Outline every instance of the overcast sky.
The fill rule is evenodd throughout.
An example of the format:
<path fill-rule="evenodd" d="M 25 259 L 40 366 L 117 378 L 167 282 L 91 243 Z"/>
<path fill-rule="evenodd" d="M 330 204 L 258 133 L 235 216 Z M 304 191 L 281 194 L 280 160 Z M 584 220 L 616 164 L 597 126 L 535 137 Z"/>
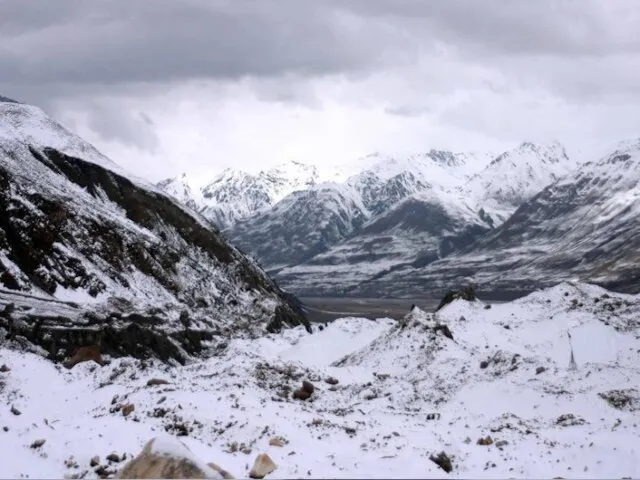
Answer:
<path fill-rule="evenodd" d="M 640 135 L 640 3 L 635 0 L 480 0 L 31 0 L 0 0 L 0 94 L 40 106 L 130 171 L 154 181 L 185 171 L 204 181 L 227 166 L 254 170 L 290 159 L 320 164 L 344 162 L 377 151 L 405 154 L 437 148 L 457 150 L 501 150 L 525 140 L 545 142 L 558 139 L 573 153 L 585 155 L 602 144 Z"/>

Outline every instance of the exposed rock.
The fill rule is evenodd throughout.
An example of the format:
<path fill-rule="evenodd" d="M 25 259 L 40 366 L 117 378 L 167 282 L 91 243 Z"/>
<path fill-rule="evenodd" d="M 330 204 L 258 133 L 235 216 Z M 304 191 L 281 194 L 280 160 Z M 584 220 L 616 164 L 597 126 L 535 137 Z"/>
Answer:
<path fill-rule="evenodd" d="M 500 440 L 494 443 L 497 448 L 501 448 L 509 444 L 509 442 L 505 440 Z"/>
<path fill-rule="evenodd" d="M 4 364 L 0 366 L 0 373 L 6 373 L 10 371 L 11 369 L 5 364 Z"/>
<path fill-rule="evenodd" d="M 337 385 L 339 382 L 339 380 L 333 377 L 328 377 L 325 381 L 327 384 L 332 385 Z"/>
<path fill-rule="evenodd" d="M 224 480 L 234 480 L 235 478 L 232 474 L 218 466 L 217 464 L 211 462 L 207 464 L 207 465 L 214 470 L 222 475 L 222 476 Z"/>
<path fill-rule="evenodd" d="M 621 410 L 631 411 L 632 412 L 640 410 L 640 392 L 635 389 L 631 388 L 629 389 L 621 389 L 604 392 L 598 394 L 601 398 L 605 399 L 611 407 Z"/>
<path fill-rule="evenodd" d="M 258 455 L 254 462 L 253 466 L 249 473 L 249 477 L 255 479 L 261 479 L 276 470 L 277 466 L 273 461 L 268 455 L 263 453 Z"/>
<path fill-rule="evenodd" d="M 443 324 L 439 324 L 434 327 L 434 331 L 438 332 L 439 330 L 446 337 L 452 340 L 454 339 L 451 331 L 448 326 Z"/>
<path fill-rule="evenodd" d="M 123 405 L 122 405 L 121 409 L 123 416 L 127 417 L 129 415 L 135 410 L 135 405 L 131 403 Z"/>
<path fill-rule="evenodd" d="M 22 414 L 23 413 L 14 406 L 12 406 L 10 410 L 12 414 L 18 416 Z"/>
<path fill-rule="evenodd" d="M 162 385 L 166 385 L 170 383 L 166 380 L 157 378 L 153 378 L 149 380 L 148 381 L 146 385 L 149 386 L 147 387 Z"/>
<path fill-rule="evenodd" d="M 285 443 L 283 439 L 280 437 L 274 437 L 269 440 L 269 444 L 270 446 L 283 447 Z"/>
<path fill-rule="evenodd" d="M 470 286 L 466 286 L 459 290 L 451 290 L 446 293 L 436 309 L 438 311 L 455 300 L 460 299 L 468 301 L 473 301 L 478 300 L 474 289 Z"/>
<path fill-rule="evenodd" d="M 486 446 L 492 445 L 494 442 L 490 435 L 486 437 L 482 438 L 482 437 L 478 439 L 477 444 L 477 445 Z"/>
<path fill-rule="evenodd" d="M 489 362 L 485 360 L 484 360 L 480 362 L 480 367 L 481 369 L 485 369 L 489 366 Z"/>
<path fill-rule="evenodd" d="M 185 444 L 171 437 L 156 438 L 148 441 L 140 454 L 128 462 L 119 473 L 117 478 L 124 479 L 199 479 L 232 478 L 234 477 L 219 467 L 215 468 L 210 464 L 205 464 L 195 457 Z M 227 475 L 222 474 L 223 470 Z"/>
<path fill-rule="evenodd" d="M 72 369 L 76 364 L 89 361 L 93 361 L 97 363 L 102 366 L 104 362 L 101 356 L 100 347 L 96 345 L 92 345 L 90 346 L 85 346 L 78 348 L 73 357 L 70 358 L 64 365 L 67 369 Z"/>
<path fill-rule="evenodd" d="M 35 441 L 30 445 L 30 448 L 35 449 L 37 449 L 43 446 L 46 442 L 46 440 L 44 439 L 39 439 Z"/>
<path fill-rule="evenodd" d="M 546 368 L 544 366 L 540 366 L 536 368 L 536 375 L 538 375 L 546 371 Z"/>
<path fill-rule="evenodd" d="M 92 468 L 98 466 L 100 463 L 100 457 L 98 456 L 93 456 L 90 461 L 90 465 Z"/>
<path fill-rule="evenodd" d="M 448 455 L 443 451 L 438 454 L 429 456 L 430 460 L 436 464 L 443 470 L 447 473 L 450 473 L 453 469 L 452 461 Z"/>
<path fill-rule="evenodd" d="M 121 456 L 114 452 L 108 455 L 107 454 L 106 460 L 110 462 L 116 463 L 120 463 L 123 459 Z"/>
<path fill-rule="evenodd" d="M 558 417 L 555 422 L 556 424 L 564 427 L 580 425 L 587 423 L 582 417 L 577 416 L 573 414 L 563 414 Z"/>
<path fill-rule="evenodd" d="M 293 399 L 306 400 L 311 397 L 315 390 L 314 386 L 311 382 L 304 380 L 301 388 L 293 392 Z"/>

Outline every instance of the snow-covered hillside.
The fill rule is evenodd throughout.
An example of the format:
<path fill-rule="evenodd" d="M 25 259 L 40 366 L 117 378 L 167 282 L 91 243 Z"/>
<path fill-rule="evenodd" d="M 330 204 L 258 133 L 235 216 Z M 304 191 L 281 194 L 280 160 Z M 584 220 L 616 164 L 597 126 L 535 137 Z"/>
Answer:
<path fill-rule="evenodd" d="M 101 341 L 106 349 L 171 356 L 183 360 L 191 353 L 205 351 L 215 336 L 231 332 L 255 333 L 267 327 L 276 330 L 286 325 L 296 325 L 305 320 L 286 294 L 250 259 L 228 244 L 216 228 L 203 218 L 143 182 L 129 177 L 114 163 L 85 142 L 48 117 L 38 108 L 23 104 L 0 102 L 0 301 L 13 310 L 0 319 L 0 326 L 10 326 L 15 338 L 26 338 L 35 345 L 46 348 L 54 358 L 90 339 Z"/>
<path fill-rule="evenodd" d="M 112 476 L 152 438 L 177 436 L 202 463 L 214 462 L 238 478 L 245 478 L 258 453 L 268 453 L 278 468 L 265 478 L 632 478 L 640 477 L 638 418 L 640 403 L 638 355 L 640 348 L 640 298 L 610 293 L 594 286 L 562 284 L 511 303 L 491 305 L 456 300 L 434 315 L 415 309 L 402 321 L 344 318 L 309 336 L 301 327 L 254 340 L 232 339 L 214 358 L 181 366 L 169 366 L 150 361 L 115 359 L 103 366 L 84 362 L 67 371 L 35 354 L 0 348 L 0 397 L 6 409 L 0 420 L 1 477 L 7 478 L 47 478 Z M 308 400 L 294 400 L 292 393 L 308 380 L 316 387 Z"/>
<path fill-rule="evenodd" d="M 237 246 L 255 256 L 270 271 L 301 263 L 346 238 L 356 229 L 365 222 L 369 215 L 357 191 L 348 185 L 332 183 L 321 183 L 309 189 L 296 192 L 284 198 L 270 209 L 239 222 L 229 231 L 229 236 Z"/>

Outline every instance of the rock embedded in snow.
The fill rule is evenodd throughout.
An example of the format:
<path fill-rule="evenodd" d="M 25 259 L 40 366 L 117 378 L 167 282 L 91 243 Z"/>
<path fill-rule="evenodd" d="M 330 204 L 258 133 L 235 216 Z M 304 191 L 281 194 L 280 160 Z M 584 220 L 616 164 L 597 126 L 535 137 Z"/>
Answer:
<path fill-rule="evenodd" d="M 276 470 L 277 466 L 273 460 L 266 454 L 262 453 L 257 456 L 251 469 L 249 473 L 249 477 L 253 479 L 263 479 L 267 475 L 271 473 Z"/>
<path fill-rule="evenodd" d="M 125 479 L 221 479 L 228 478 L 221 473 L 222 469 L 218 470 L 202 462 L 196 458 L 186 445 L 172 437 L 165 436 L 152 439 L 145 445 L 141 453 L 126 464 L 116 478 Z"/>
<path fill-rule="evenodd" d="M 475 291 L 472 286 L 467 286 L 457 290 L 451 290 L 447 292 L 444 296 L 436 309 L 438 311 L 455 300 L 461 299 L 468 301 L 473 301 L 477 300 L 477 296 Z"/>
<path fill-rule="evenodd" d="M 67 362 L 63 363 L 66 368 L 71 369 L 79 363 L 90 361 L 93 361 L 99 365 L 103 366 L 104 364 L 100 351 L 100 347 L 97 345 L 91 345 L 89 346 L 83 346 L 77 349 L 74 355 Z"/>
<path fill-rule="evenodd" d="M 294 391 L 293 394 L 293 399 L 306 400 L 311 397 L 315 390 L 314 386 L 310 381 L 304 380 L 301 388 Z"/>

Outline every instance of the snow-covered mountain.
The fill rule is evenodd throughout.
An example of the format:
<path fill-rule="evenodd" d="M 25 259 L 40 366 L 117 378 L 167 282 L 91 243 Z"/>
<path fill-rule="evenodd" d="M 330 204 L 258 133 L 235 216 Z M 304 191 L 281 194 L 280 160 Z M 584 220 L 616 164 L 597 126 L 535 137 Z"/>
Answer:
<path fill-rule="evenodd" d="M 326 250 L 349 236 L 368 219 L 369 214 L 356 190 L 348 185 L 332 183 L 321 183 L 307 190 L 298 191 L 286 197 L 269 209 L 236 223 L 228 233 L 235 245 L 255 256 L 268 271 L 275 271 L 288 266 L 299 264 Z"/>
<path fill-rule="evenodd" d="M 466 250 L 423 267 L 407 265 L 377 279 L 365 282 L 357 289 L 361 292 L 395 295 L 420 291 L 421 285 L 428 284 L 439 290 L 449 288 L 452 283 L 473 282 L 486 291 L 509 292 L 524 292 L 566 279 L 581 279 L 616 288 L 638 291 L 640 287 L 639 251 L 640 247 L 640 229 L 637 219 L 640 212 L 640 139 L 622 143 L 612 152 L 599 160 L 581 165 L 579 169 L 548 186 L 528 201 L 524 202 L 506 222 Z"/>
<path fill-rule="evenodd" d="M 268 454 L 276 469 L 264 478 L 640 478 L 638 447 L 640 316 L 640 297 L 609 292 L 593 286 L 562 284 L 513 302 L 494 305 L 456 300 L 434 314 L 415 309 L 397 321 L 389 319 L 343 318 L 310 335 L 299 327 L 252 341 L 232 339 L 212 358 L 182 366 L 106 357 L 107 364 L 82 363 L 67 371 L 35 354 L 0 347 L 0 397 L 2 416 L 0 478 L 116 477 L 153 437 L 169 456 L 194 458 L 197 466 L 213 462 L 236 478 L 246 478 L 258 455 Z M 303 381 L 312 383 L 315 389 L 308 400 L 295 399 Z"/>
<path fill-rule="evenodd" d="M 90 145 L 48 117 L 38 108 L 18 103 L 0 102 L 0 296 L 15 308 L 0 320 L 1 326 L 8 326 L 14 336 L 23 337 L 48 350 L 54 357 L 85 342 L 99 340 L 106 351 L 135 351 L 141 355 L 150 353 L 183 360 L 187 354 L 204 351 L 215 336 L 240 332 L 251 334 L 267 328 L 276 329 L 306 321 L 297 306 L 255 263 L 229 244 L 212 224 L 143 181 L 132 177 Z"/>
<path fill-rule="evenodd" d="M 255 175 L 237 169 L 226 169 L 212 181 L 199 189 L 194 188 L 186 174 L 159 182 L 158 187 L 184 204 L 197 211 L 223 229 L 230 227 L 239 221 L 270 207 L 286 196 L 296 191 L 307 189 L 318 183 L 320 177 L 316 167 L 293 161 L 260 172 Z"/>
<path fill-rule="evenodd" d="M 470 245 L 496 227 L 517 208 L 519 201 L 529 198 L 574 166 L 560 145 L 541 146 L 530 143 L 523 144 L 490 160 L 486 156 L 457 154 L 435 151 L 398 160 L 383 157 L 369 169 L 348 180 L 359 191 L 370 214 L 369 220 L 349 237 L 322 253 L 300 264 L 291 266 L 278 272 L 277 277 L 283 286 L 302 295 L 345 295 L 362 282 L 380 277 L 404 265 L 423 266 Z"/>
<path fill-rule="evenodd" d="M 547 186 L 576 169 L 579 165 L 576 160 L 569 158 L 563 146 L 556 142 L 548 145 L 541 145 L 525 142 L 515 149 L 507 151 L 493 159 L 485 169 L 477 173 L 464 185 L 463 190 L 465 196 L 474 198 L 479 207 L 498 224 L 503 222 L 523 203 Z"/>

